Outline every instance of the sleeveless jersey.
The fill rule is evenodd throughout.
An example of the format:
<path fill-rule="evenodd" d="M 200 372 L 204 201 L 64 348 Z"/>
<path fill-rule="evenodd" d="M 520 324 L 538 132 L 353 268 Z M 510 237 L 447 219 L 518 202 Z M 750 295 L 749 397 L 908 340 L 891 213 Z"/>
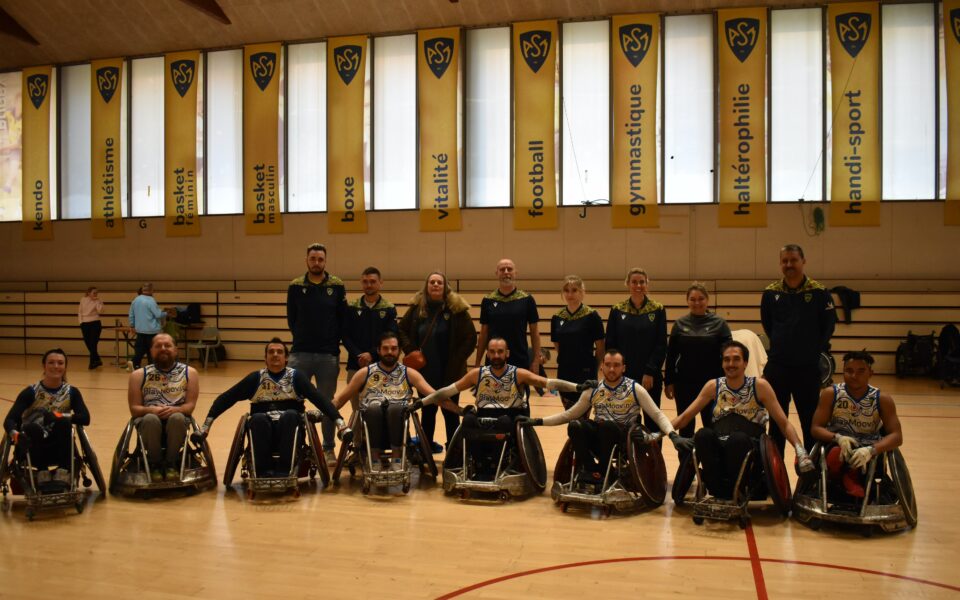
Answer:
<path fill-rule="evenodd" d="M 68 412 L 71 408 L 70 404 L 71 396 L 71 386 L 65 382 L 57 390 L 50 390 L 39 382 L 32 387 L 34 394 L 34 402 L 22 413 L 22 422 L 27 423 L 42 419 L 43 411 Z"/>
<path fill-rule="evenodd" d="M 627 426 L 635 421 L 642 411 L 635 389 L 635 380 L 628 377 L 623 377 L 618 385 L 612 388 L 607 385 L 604 380 L 593 392 L 591 400 L 595 421 L 613 421 L 622 426 Z"/>
<path fill-rule="evenodd" d="M 387 371 L 382 368 L 379 362 L 369 366 L 366 380 L 360 395 L 360 406 L 365 407 L 372 401 L 402 402 L 406 403 L 412 395 L 412 388 L 407 377 L 407 367 L 399 363 L 391 371 Z"/>
<path fill-rule="evenodd" d="M 765 426 L 769 419 L 768 412 L 758 400 L 756 396 L 756 379 L 752 377 L 746 377 L 743 385 L 738 389 L 733 389 L 728 386 L 726 376 L 715 379 L 717 384 L 715 405 L 713 411 L 713 420 L 716 421 L 730 414 L 737 414 L 758 425 Z"/>
<path fill-rule="evenodd" d="M 477 409 L 527 409 L 527 402 L 525 390 L 517 381 L 517 367 L 508 364 L 504 373 L 501 377 L 497 377 L 492 371 L 489 365 L 481 367 L 477 385 L 475 389 L 476 405 Z"/>
<path fill-rule="evenodd" d="M 164 372 L 152 364 L 144 367 L 144 379 L 141 387 L 144 406 L 177 406 L 185 403 L 188 377 L 188 366 L 178 362 L 168 371 Z"/>
<path fill-rule="evenodd" d="M 869 385 L 865 395 L 859 399 L 854 398 L 846 389 L 845 383 L 833 385 L 834 397 L 832 414 L 826 428 L 832 432 L 852 436 L 862 443 L 871 443 L 880 439 L 880 430 L 882 425 L 879 402 L 880 390 Z"/>

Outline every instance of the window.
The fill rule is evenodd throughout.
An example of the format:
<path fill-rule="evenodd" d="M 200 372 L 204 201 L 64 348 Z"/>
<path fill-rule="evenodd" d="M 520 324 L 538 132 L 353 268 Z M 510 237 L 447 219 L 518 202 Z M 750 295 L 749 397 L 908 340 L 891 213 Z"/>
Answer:
<path fill-rule="evenodd" d="M 131 61 L 131 74 L 130 81 L 132 88 L 130 141 L 132 152 L 131 175 L 132 188 L 131 203 L 131 215 L 135 217 L 160 216 L 164 215 L 164 151 L 165 147 L 164 128 L 164 57 L 153 57 Z"/>
<path fill-rule="evenodd" d="M 206 214 L 241 214 L 243 205 L 242 192 L 242 49 L 207 53 L 207 73 L 208 77 L 206 98 L 207 120 L 207 193 Z"/>
<path fill-rule="evenodd" d="M 416 102 L 417 86 L 416 63 L 416 35 L 373 38 L 374 122 L 374 189 L 373 206 L 377 209 L 416 209 L 417 177 L 417 123 Z"/>
<path fill-rule="evenodd" d="M 509 28 L 474 29 L 466 32 L 466 120 L 466 202 L 468 207 L 505 207 L 510 205 L 511 191 L 511 56 L 510 51 L 511 33 Z"/>
<path fill-rule="evenodd" d="M 22 137 L 21 116 L 22 72 L 14 72 L 0 73 L 0 221 L 17 221 L 22 219 Z"/>
<path fill-rule="evenodd" d="M 322 211 L 327 209 L 326 185 L 326 43 L 288 45 L 288 113 L 289 131 L 288 148 L 289 174 L 288 208 L 289 212 Z"/>

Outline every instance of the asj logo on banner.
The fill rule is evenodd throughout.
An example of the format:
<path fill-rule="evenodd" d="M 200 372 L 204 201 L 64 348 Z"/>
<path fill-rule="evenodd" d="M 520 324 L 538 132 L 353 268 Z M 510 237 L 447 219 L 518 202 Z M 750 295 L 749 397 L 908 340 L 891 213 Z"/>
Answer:
<path fill-rule="evenodd" d="M 116 91 L 119 86 L 120 73 L 118 67 L 110 66 L 99 68 L 96 73 L 98 89 L 105 103 L 109 104 Z"/>
<path fill-rule="evenodd" d="M 739 18 L 726 21 L 725 26 L 726 40 L 730 48 L 733 53 L 741 63 L 745 62 L 753 50 L 759 37 L 760 27 L 760 20 L 753 18 Z"/>
<path fill-rule="evenodd" d="M 27 80 L 28 95 L 35 108 L 39 109 L 46 97 L 48 90 L 48 76 L 45 74 L 36 74 L 28 77 Z"/>
<path fill-rule="evenodd" d="M 170 68 L 171 81 L 180 97 L 184 97 L 189 90 L 194 80 L 195 72 L 195 61 L 191 60 L 179 60 L 171 63 Z"/>
<path fill-rule="evenodd" d="M 653 31 L 652 25 L 646 24 L 630 24 L 619 27 L 619 36 L 621 48 L 628 61 L 635 67 L 639 65 L 646 55 L 649 49 Z"/>
<path fill-rule="evenodd" d="M 272 52 L 260 52 L 250 55 L 250 61 L 251 73 L 256 84 L 262 92 L 269 84 L 274 74 L 276 66 L 276 54 Z"/>
<path fill-rule="evenodd" d="M 960 8 L 950 10 L 950 21 L 951 29 L 954 35 L 958 42 L 960 42 Z"/>
<path fill-rule="evenodd" d="M 863 48 L 869 36 L 871 27 L 871 15 L 866 13 L 844 13 L 837 16 L 835 20 L 838 38 L 844 48 L 852 58 L 856 58 L 859 53 Z"/>
<path fill-rule="evenodd" d="M 335 65 L 337 72 L 343 81 L 345 85 L 350 85 L 356 74 L 359 68 L 362 55 L 362 48 L 357 45 L 344 45 L 334 49 L 334 55 Z"/>
<path fill-rule="evenodd" d="M 537 73 L 545 61 L 550 51 L 551 35 L 550 31 L 538 30 L 521 33 L 519 37 L 521 54 L 527 64 L 534 73 Z"/>
<path fill-rule="evenodd" d="M 423 45 L 425 58 L 427 64 L 437 79 L 441 78 L 449 66 L 453 56 L 454 40 L 451 38 L 434 38 L 424 41 Z"/>

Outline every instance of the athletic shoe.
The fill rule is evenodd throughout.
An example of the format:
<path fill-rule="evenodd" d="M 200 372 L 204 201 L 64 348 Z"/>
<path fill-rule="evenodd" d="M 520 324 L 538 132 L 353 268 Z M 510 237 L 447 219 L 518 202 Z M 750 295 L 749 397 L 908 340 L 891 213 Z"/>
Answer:
<path fill-rule="evenodd" d="M 324 458 L 328 467 L 335 467 L 337 463 L 337 459 L 336 455 L 332 449 L 325 449 L 323 452 Z"/>
<path fill-rule="evenodd" d="M 64 483 L 68 485 L 70 484 L 70 472 L 65 469 L 57 468 L 54 473 L 53 480 L 59 482 Z"/>
<path fill-rule="evenodd" d="M 150 478 L 152 483 L 161 483 L 163 480 L 163 474 L 159 468 L 154 468 L 150 470 Z"/>
<path fill-rule="evenodd" d="M 444 447 L 440 444 L 436 442 L 432 442 L 431 445 L 432 453 L 434 454 L 438 454 L 443 452 L 444 451 Z"/>
<path fill-rule="evenodd" d="M 52 477 L 50 471 L 46 469 L 42 469 L 37 472 L 36 481 L 38 484 L 47 483 L 51 481 Z"/>
<path fill-rule="evenodd" d="M 165 471 L 165 477 L 166 481 L 177 481 L 179 478 L 179 471 L 175 469 L 171 468 L 167 468 Z"/>
<path fill-rule="evenodd" d="M 395 459 L 390 461 L 389 467 L 391 471 L 398 472 L 402 471 L 402 463 L 401 459 Z"/>
<path fill-rule="evenodd" d="M 133 369 L 133 364 L 131 360 L 126 361 L 126 371 L 129 372 L 133 372 L 134 368 Z"/>

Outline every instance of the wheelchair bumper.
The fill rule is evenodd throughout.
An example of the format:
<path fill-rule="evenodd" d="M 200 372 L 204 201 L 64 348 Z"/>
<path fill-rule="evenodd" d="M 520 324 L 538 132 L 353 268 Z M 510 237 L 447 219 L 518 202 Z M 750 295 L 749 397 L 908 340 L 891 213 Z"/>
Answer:
<path fill-rule="evenodd" d="M 907 529 L 909 525 L 902 506 L 898 504 L 869 504 L 864 508 L 862 516 L 858 510 L 849 510 L 836 506 L 832 506 L 824 511 L 820 500 L 805 494 L 796 494 L 794 498 L 793 515 L 799 522 L 810 525 L 820 522 L 836 523 L 855 526 L 878 526 L 886 532 L 893 532 Z"/>

